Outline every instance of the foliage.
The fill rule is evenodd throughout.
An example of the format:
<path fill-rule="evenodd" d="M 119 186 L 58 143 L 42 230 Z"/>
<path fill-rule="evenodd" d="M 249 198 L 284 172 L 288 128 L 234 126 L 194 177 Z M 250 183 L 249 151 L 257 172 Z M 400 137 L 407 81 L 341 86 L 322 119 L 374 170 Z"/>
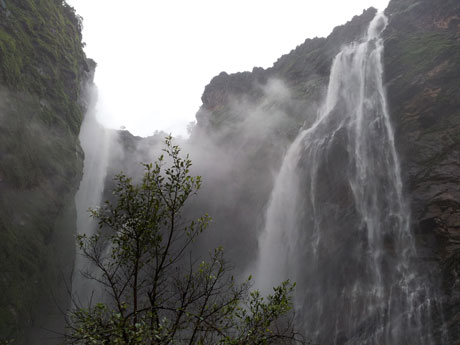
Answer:
<path fill-rule="evenodd" d="M 66 117 L 67 123 L 73 132 L 78 134 L 79 126 L 81 119 L 81 110 L 76 102 L 80 91 L 82 71 L 90 69 L 82 48 L 81 23 L 81 17 L 76 15 L 74 9 L 65 2 L 53 0 L 43 0 L 38 3 L 32 0 L 18 0 L 16 1 L 7 1 L 7 11 L 0 10 L 0 83 L 6 85 L 10 90 L 25 91 L 31 93 L 49 101 L 53 108 L 51 112 L 41 114 L 50 123 L 61 125 L 62 117 Z"/>
<path fill-rule="evenodd" d="M 85 308 L 81 306 L 70 312 L 68 323 L 69 332 L 65 338 L 66 344 L 247 344 L 304 343 L 293 329 L 292 319 L 289 315 L 293 285 L 287 282 L 275 288 L 273 294 L 264 299 L 257 290 L 250 293 L 250 279 L 239 285 L 229 273 L 230 268 L 224 259 L 222 247 L 215 249 L 206 261 L 196 259 L 191 253 L 193 241 L 203 232 L 210 220 L 207 214 L 195 221 L 183 220 L 183 206 L 201 187 L 201 178 L 190 176 L 191 160 L 180 156 L 180 148 L 172 143 L 171 137 L 166 137 L 165 155 L 160 156 L 155 164 L 144 164 L 145 173 L 141 182 L 135 185 L 129 177 L 121 174 L 116 177 L 117 186 L 114 190 L 115 202 L 108 202 L 99 209 L 92 210 L 92 216 L 99 220 L 100 228 L 93 236 L 78 235 L 78 244 L 84 256 L 93 264 L 93 268 L 84 272 L 85 277 L 99 282 L 109 300 Z"/>
<path fill-rule="evenodd" d="M 36 316 L 43 305 L 54 304 L 43 300 L 51 294 L 55 294 L 59 283 L 57 266 L 70 266 L 58 254 L 65 246 L 68 259 L 73 246 L 71 241 L 63 242 L 69 238 L 73 239 L 72 216 L 64 206 L 73 202 L 74 194 L 80 180 L 82 157 L 79 150 L 78 133 L 83 113 L 80 101 L 80 89 L 91 66 L 82 49 L 81 36 L 81 20 L 70 6 L 61 0 L 5 0 L 0 5 L 0 212 L 0 316 L 0 339 L 14 337 L 17 343 L 22 343 L 23 329 L 39 324 L 44 318 Z M 70 220 L 63 226 L 64 218 Z"/>

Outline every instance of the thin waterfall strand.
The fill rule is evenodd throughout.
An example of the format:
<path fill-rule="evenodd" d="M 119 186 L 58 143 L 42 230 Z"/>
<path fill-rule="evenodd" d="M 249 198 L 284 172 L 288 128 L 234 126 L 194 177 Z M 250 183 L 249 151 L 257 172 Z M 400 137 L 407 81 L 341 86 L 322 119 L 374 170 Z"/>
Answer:
<path fill-rule="evenodd" d="M 89 209 L 97 207 L 101 204 L 106 178 L 109 159 L 109 149 L 113 149 L 113 141 L 112 134 L 99 123 L 96 118 L 96 92 L 95 87 L 89 87 L 89 94 L 90 101 L 89 108 L 81 127 L 79 138 L 82 148 L 85 154 L 83 176 L 77 193 L 75 198 L 77 211 L 77 234 L 91 236 L 97 228 L 97 223 L 90 216 Z M 77 254 L 75 262 L 74 271 L 72 282 L 72 302 L 73 306 L 87 307 L 91 302 L 94 303 L 95 299 L 99 297 L 94 295 L 99 289 L 95 282 L 84 277 L 85 274 L 94 271 L 94 269 L 91 264 L 80 252 L 77 247 Z"/>

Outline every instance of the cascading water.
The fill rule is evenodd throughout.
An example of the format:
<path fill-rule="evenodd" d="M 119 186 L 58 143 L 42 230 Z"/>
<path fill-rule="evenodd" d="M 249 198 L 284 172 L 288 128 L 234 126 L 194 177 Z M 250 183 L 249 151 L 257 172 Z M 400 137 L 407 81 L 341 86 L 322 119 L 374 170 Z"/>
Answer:
<path fill-rule="evenodd" d="M 379 12 L 370 24 L 366 37 L 361 41 L 346 46 L 335 58 L 332 65 L 326 99 L 317 120 L 311 128 L 303 130 L 287 152 L 272 193 L 267 212 L 265 229 L 259 240 L 260 251 L 255 286 L 263 290 L 289 278 L 297 282 L 296 302 L 298 318 L 306 333 L 318 344 L 377 345 L 415 345 L 434 344 L 431 327 L 432 297 L 414 268 L 416 253 L 410 229 L 410 212 L 403 195 L 400 168 L 395 148 L 393 130 L 390 123 L 382 80 L 382 63 L 383 41 L 380 36 L 387 24 L 387 18 Z"/>
<path fill-rule="evenodd" d="M 75 197 L 77 212 L 77 230 L 78 234 L 91 236 L 97 227 L 97 223 L 91 218 L 88 210 L 101 204 L 102 197 L 109 159 L 109 148 L 113 149 L 112 135 L 97 122 L 96 115 L 96 91 L 93 87 L 89 87 L 89 102 L 88 111 L 82 124 L 79 136 L 80 143 L 85 154 L 84 162 L 83 177 L 80 183 L 79 189 Z M 73 305 L 87 307 L 94 295 L 97 290 L 97 285 L 93 280 L 89 280 L 84 277 L 84 274 L 93 270 L 90 264 L 77 250 L 77 253 L 72 281 L 72 297 Z"/>

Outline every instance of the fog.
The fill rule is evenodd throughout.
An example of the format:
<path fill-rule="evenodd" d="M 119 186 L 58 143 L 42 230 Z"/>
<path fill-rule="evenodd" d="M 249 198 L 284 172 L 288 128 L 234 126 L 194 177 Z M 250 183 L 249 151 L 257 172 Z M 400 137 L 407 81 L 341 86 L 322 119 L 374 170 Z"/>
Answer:
<path fill-rule="evenodd" d="M 198 123 L 192 127 L 189 139 L 174 138 L 174 144 L 180 145 L 184 157 L 188 153 L 193 164 L 191 174 L 202 176 L 203 180 L 202 188 L 196 196 L 191 197 L 184 211 L 184 217 L 191 220 L 208 213 L 213 220 L 208 228 L 195 245 L 195 252 L 200 256 L 218 246 L 223 246 L 228 260 L 235 266 L 235 275 L 248 274 L 247 265 L 254 260 L 257 253 L 257 238 L 263 227 L 265 208 L 284 154 L 292 139 L 285 133 L 297 134 L 306 118 L 315 114 L 316 105 L 307 105 L 301 100 L 293 98 L 289 88 L 281 79 L 269 79 L 262 83 L 252 85 L 259 95 L 255 98 L 247 95 L 231 96 L 226 111 L 227 116 L 223 124 L 217 128 L 210 125 L 211 114 L 203 108 L 197 113 Z M 154 162 L 162 152 L 166 132 L 157 132 L 153 137 L 145 138 L 136 137 L 125 131 L 111 132 L 110 150 L 102 152 L 109 147 L 99 141 L 105 138 L 94 131 L 101 131 L 100 126 L 88 121 L 95 127 L 91 130 L 94 138 L 84 135 L 84 126 L 80 135 L 81 140 L 86 140 L 85 151 L 90 150 L 85 159 L 85 163 L 94 159 L 94 155 L 100 154 L 96 169 L 91 171 L 91 165 L 84 171 L 93 177 L 83 179 L 77 202 L 82 195 L 87 195 L 86 202 L 90 202 L 92 207 L 97 206 L 98 202 L 111 198 L 110 190 L 114 185 L 113 176 L 120 172 L 139 180 L 143 172 L 143 168 L 140 163 Z M 107 176 L 104 183 L 105 192 L 91 185 L 90 180 L 97 184 L 104 175 Z M 83 212 L 83 217 L 87 215 L 85 207 L 79 205 L 79 212 Z"/>

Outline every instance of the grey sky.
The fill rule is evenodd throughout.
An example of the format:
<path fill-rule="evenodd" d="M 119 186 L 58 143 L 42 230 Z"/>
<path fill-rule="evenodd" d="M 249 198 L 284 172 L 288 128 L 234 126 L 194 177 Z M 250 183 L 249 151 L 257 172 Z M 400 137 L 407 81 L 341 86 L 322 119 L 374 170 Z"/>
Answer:
<path fill-rule="evenodd" d="M 221 71 L 232 72 L 251 70 L 254 66 L 269 67 L 282 55 L 287 53 L 308 38 L 328 35 L 335 26 L 343 24 L 370 6 L 383 10 L 390 0 L 355 0 L 351 1 L 329 0 L 285 0 L 281 1 L 243 0 L 224 1 L 220 0 L 173 0 L 169 1 L 149 0 L 68 0 L 84 19 L 84 38 L 87 55 L 97 61 L 96 83 L 99 90 L 98 119 L 107 127 L 118 128 L 123 125 L 134 134 L 144 136 L 150 135 L 156 130 L 163 130 L 178 135 L 186 135 L 186 125 L 192 121 L 201 103 L 201 95 L 206 84 Z"/>

